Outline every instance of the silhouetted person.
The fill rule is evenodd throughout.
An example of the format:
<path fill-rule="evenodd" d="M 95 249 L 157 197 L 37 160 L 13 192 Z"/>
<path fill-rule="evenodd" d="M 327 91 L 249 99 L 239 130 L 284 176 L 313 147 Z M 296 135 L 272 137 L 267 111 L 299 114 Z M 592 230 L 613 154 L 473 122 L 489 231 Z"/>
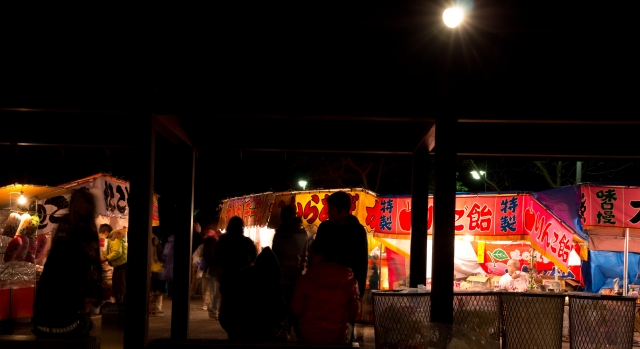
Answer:
<path fill-rule="evenodd" d="M 301 218 L 296 216 L 295 207 L 287 205 L 281 208 L 280 214 L 281 222 L 276 231 L 272 243 L 272 249 L 278 260 L 282 272 L 281 281 L 285 300 L 290 310 L 291 301 L 296 283 L 305 267 L 307 258 L 307 235 L 306 231 L 303 227 Z M 288 321 L 288 325 L 297 331 L 297 325 L 296 316 L 289 310 Z"/>
<path fill-rule="evenodd" d="M 206 234 L 202 244 L 198 247 L 193 255 L 193 261 L 198 268 L 198 272 L 201 276 L 202 281 L 203 309 L 209 311 L 209 318 L 217 320 L 218 316 L 220 298 L 219 283 L 219 275 L 221 270 L 217 263 L 215 256 L 215 251 L 218 241 L 217 232 L 213 229 L 207 229 L 205 233 Z"/>
<path fill-rule="evenodd" d="M 164 262 L 164 267 L 160 279 L 166 281 L 166 293 L 168 298 L 172 297 L 173 270 L 174 268 L 174 241 L 175 237 L 172 233 L 167 239 L 167 241 L 164 246 L 163 252 L 162 254 Z"/>
<path fill-rule="evenodd" d="M 328 220 L 320 224 L 318 231 L 312 244 L 312 251 L 316 251 L 324 256 L 336 254 L 336 262 L 351 269 L 359 285 L 360 298 L 362 297 L 365 289 L 368 264 L 368 242 L 365 228 L 360 223 L 358 219 L 350 213 L 351 207 L 351 198 L 349 194 L 345 192 L 339 191 L 332 194 L 327 198 L 328 212 Z"/>
<path fill-rule="evenodd" d="M 292 303 L 292 310 L 299 318 L 299 341 L 314 343 L 344 343 L 348 341 L 350 336 L 350 329 L 349 324 L 355 321 L 359 307 L 359 297 L 358 284 L 350 269 L 335 262 L 337 255 L 331 251 L 327 251 L 328 255 L 322 255 L 319 251 L 313 250 L 314 262 L 304 275 L 300 277 L 296 285 Z"/>
<path fill-rule="evenodd" d="M 102 272 L 99 248 L 99 239 L 95 222 L 97 213 L 93 194 L 84 189 L 78 189 L 71 195 L 69 213 L 63 217 L 63 229 L 54 235 L 47 259 L 38 283 L 33 307 L 34 313 L 32 320 L 34 327 L 32 331 L 37 337 L 80 337 L 87 336 L 93 325 L 90 316 L 92 306 L 96 307 L 100 305 L 102 297 Z"/>
<path fill-rule="evenodd" d="M 163 248 L 158 236 L 154 233 L 152 233 L 152 237 L 150 243 L 150 251 L 149 255 L 151 268 L 150 293 L 149 310 L 149 316 L 155 316 L 162 313 L 163 294 L 166 292 L 166 282 L 163 282 L 160 278 L 164 269 Z"/>
<path fill-rule="evenodd" d="M 230 218 L 225 232 L 218 241 L 215 251 L 215 257 L 219 267 L 221 268 L 220 282 L 222 287 L 226 277 L 234 274 L 243 268 L 251 264 L 255 261 L 257 253 L 256 247 L 251 239 L 243 235 L 244 229 L 244 224 L 242 218 L 235 216 Z"/>
<path fill-rule="evenodd" d="M 222 299 L 219 320 L 222 327 L 227 333 L 230 340 L 237 341 L 286 341 L 288 337 L 284 325 L 287 313 L 287 306 L 284 300 L 280 281 L 280 268 L 276 257 L 269 247 L 265 247 L 257 257 L 253 265 L 247 266 L 231 275 L 227 275 L 226 281 L 221 285 Z"/>
<path fill-rule="evenodd" d="M 202 280 L 202 274 L 198 272 L 198 267 L 194 263 L 193 258 L 191 261 L 191 272 L 190 297 L 192 297 L 197 293 L 198 287 Z M 192 257 L 196 250 L 203 242 L 202 229 L 200 223 L 196 221 L 193 222 L 192 237 L 192 247 L 191 255 Z"/>
<path fill-rule="evenodd" d="M 359 296 L 363 297 L 365 290 L 368 265 L 368 243 L 366 231 L 364 227 L 355 216 L 351 215 L 351 197 L 347 192 L 339 191 L 330 195 L 326 200 L 328 207 L 328 220 L 320 224 L 316 235 L 312 245 L 312 251 L 326 257 L 335 255 L 335 262 L 351 269 L 358 283 L 359 291 Z M 354 323 L 351 323 L 352 327 L 351 341 L 355 339 L 353 335 Z"/>

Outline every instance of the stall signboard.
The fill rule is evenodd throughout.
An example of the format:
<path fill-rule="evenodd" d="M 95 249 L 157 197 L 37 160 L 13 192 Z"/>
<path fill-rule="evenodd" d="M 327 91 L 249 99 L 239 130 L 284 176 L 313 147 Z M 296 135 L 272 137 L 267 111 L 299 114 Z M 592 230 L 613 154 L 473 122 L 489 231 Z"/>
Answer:
<path fill-rule="evenodd" d="M 281 208 L 288 205 L 291 206 L 296 207 L 296 192 L 281 192 L 275 194 L 274 200 L 269 209 L 270 213 L 270 217 L 268 223 L 268 228 L 275 229 L 277 228 L 281 221 L 280 212 Z"/>
<path fill-rule="evenodd" d="M 478 261 L 482 269 L 488 274 L 499 276 L 504 275 L 507 269 L 507 263 L 510 258 L 518 261 L 520 266 L 518 270 L 527 271 L 530 266 L 531 256 L 532 251 L 530 242 L 493 242 L 471 241 L 471 245 L 478 256 Z M 535 266 L 538 271 L 552 270 L 554 265 L 549 259 L 537 251 L 533 251 L 536 262 Z"/>
<path fill-rule="evenodd" d="M 224 200 L 222 204 L 221 213 L 218 225 L 220 227 L 226 227 L 228 222 L 231 217 L 238 216 L 242 218 L 245 226 L 265 226 L 269 218 L 269 209 L 274 201 L 275 193 L 263 193 Z"/>
<path fill-rule="evenodd" d="M 455 219 L 455 234 L 485 237 L 490 240 L 507 239 L 522 236 L 531 242 L 535 249 L 558 266 L 565 273 L 568 269 L 568 264 L 569 253 L 573 245 L 573 231 L 563 223 L 533 197 L 527 194 L 508 196 L 504 195 L 472 196 L 461 195 L 456 198 Z M 411 196 L 377 198 L 372 207 L 367 207 L 368 215 L 365 222 L 374 230 L 376 237 L 387 238 L 406 238 L 410 235 L 411 217 Z M 433 208 L 433 200 L 429 197 L 428 208 L 428 234 L 433 234 L 432 218 Z"/>
<path fill-rule="evenodd" d="M 640 187 L 634 187 L 598 186 L 584 185 L 581 188 L 580 218 L 585 229 L 597 229 L 610 228 L 617 229 L 628 228 L 640 230 Z"/>
<path fill-rule="evenodd" d="M 120 180 L 107 176 L 94 176 L 89 178 L 61 185 L 61 187 L 69 189 L 77 189 L 84 188 L 90 191 L 95 197 L 97 211 L 100 215 L 112 218 L 123 219 L 127 219 L 129 214 L 129 182 Z M 40 224 L 38 230 L 38 234 L 51 233 L 57 226 L 61 217 L 68 212 L 71 193 L 63 195 L 55 196 L 42 200 L 38 200 L 38 207 L 37 211 L 40 218 Z"/>
<path fill-rule="evenodd" d="M 460 196 L 456 197 L 455 222 L 455 233 L 463 235 L 486 236 L 507 236 L 524 234 L 522 228 L 522 210 L 521 205 L 524 195 L 500 196 L 477 196 Z M 373 206 L 367 208 L 366 224 L 375 232 L 376 236 L 389 238 L 394 237 L 399 238 L 410 235 L 411 221 L 411 197 L 407 196 L 400 197 L 382 197 L 376 199 Z M 433 199 L 431 196 L 428 201 L 428 234 L 432 234 Z"/>
<path fill-rule="evenodd" d="M 275 229 L 280 222 L 279 210 L 286 205 L 290 205 L 296 207 L 296 213 L 303 221 L 306 230 L 312 231 L 322 223 L 328 219 L 328 208 L 326 200 L 336 190 L 321 190 L 317 191 L 291 192 L 276 193 L 271 209 L 271 216 L 269 222 L 269 227 Z M 346 189 L 341 191 L 348 193 L 351 197 L 352 204 L 350 209 L 350 213 L 357 217 L 361 224 L 365 225 L 368 207 L 374 207 L 376 198 L 374 194 L 363 189 Z"/>
<path fill-rule="evenodd" d="M 574 235 L 572 230 L 541 204 L 536 199 L 529 195 L 526 195 L 523 201 L 523 227 L 534 249 L 550 260 L 559 268 L 564 272 L 568 272 L 569 255 L 573 248 L 573 243 Z"/>
<path fill-rule="evenodd" d="M 295 198 L 297 215 L 302 218 L 304 224 L 309 231 L 312 226 L 317 226 L 328 219 L 328 207 L 326 201 L 329 196 L 336 191 L 319 191 L 317 192 L 305 192 L 297 194 Z M 351 204 L 350 213 L 359 219 L 361 224 L 365 225 L 367 214 L 367 206 L 375 206 L 376 197 L 372 194 L 364 190 L 343 190 L 351 196 Z"/>

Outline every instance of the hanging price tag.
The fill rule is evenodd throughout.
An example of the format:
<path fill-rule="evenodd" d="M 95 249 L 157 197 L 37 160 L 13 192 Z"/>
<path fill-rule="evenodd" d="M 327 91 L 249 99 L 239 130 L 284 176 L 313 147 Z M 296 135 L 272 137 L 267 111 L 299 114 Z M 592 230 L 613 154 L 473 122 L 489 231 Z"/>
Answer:
<path fill-rule="evenodd" d="M 480 263 L 484 263 L 485 246 L 485 242 L 483 241 L 479 241 L 478 244 L 478 262 Z"/>

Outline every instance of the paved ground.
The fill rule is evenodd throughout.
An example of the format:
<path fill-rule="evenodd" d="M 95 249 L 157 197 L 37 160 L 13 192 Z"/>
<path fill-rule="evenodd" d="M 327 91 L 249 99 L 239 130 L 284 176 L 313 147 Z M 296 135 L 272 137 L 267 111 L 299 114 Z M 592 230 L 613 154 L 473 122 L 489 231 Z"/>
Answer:
<path fill-rule="evenodd" d="M 195 299 L 191 301 L 189 332 L 189 338 L 196 339 L 227 339 L 226 334 L 217 321 L 208 318 L 208 312 L 201 309 L 202 304 L 200 299 Z M 148 337 L 150 341 L 157 338 L 170 338 L 171 309 L 171 300 L 165 300 L 163 307 L 165 310 L 165 315 L 161 317 L 150 317 Z M 375 349 L 375 343 L 374 330 L 372 325 L 362 325 L 358 324 L 356 327 L 356 335 L 361 334 L 362 338 L 359 342 L 360 348 L 371 349 Z M 100 349 L 101 336 L 102 332 L 102 315 L 93 316 L 94 328 L 91 333 L 98 338 L 98 345 L 96 349 Z M 12 334 L 30 334 L 31 325 L 28 323 L 17 323 Z M 562 349 L 568 349 L 571 347 L 568 342 L 563 342 Z M 104 338 L 103 340 L 108 342 L 110 339 Z M 103 345 L 104 349 L 110 345 Z"/>

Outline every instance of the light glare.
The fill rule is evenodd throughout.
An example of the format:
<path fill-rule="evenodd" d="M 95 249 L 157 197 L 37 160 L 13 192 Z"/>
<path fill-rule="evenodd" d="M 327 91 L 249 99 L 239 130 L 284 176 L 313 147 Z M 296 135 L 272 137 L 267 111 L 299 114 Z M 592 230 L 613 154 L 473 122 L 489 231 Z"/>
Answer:
<path fill-rule="evenodd" d="M 18 202 L 20 205 L 24 205 L 26 203 L 26 199 L 23 194 L 22 192 L 19 198 L 18 197 Z"/>
<path fill-rule="evenodd" d="M 459 25 L 462 21 L 464 16 L 463 17 L 463 12 L 460 8 L 454 7 L 453 8 L 449 8 L 444 11 L 443 16 L 443 20 L 445 24 L 446 25 L 451 28 L 453 28 Z"/>
<path fill-rule="evenodd" d="M 480 177 L 485 175 L 485 171 L 481 171 L 479 172 L 474 170 L 470 172 L 473 178 L 477 180 L 481 179 L 482 178 Z"/>

